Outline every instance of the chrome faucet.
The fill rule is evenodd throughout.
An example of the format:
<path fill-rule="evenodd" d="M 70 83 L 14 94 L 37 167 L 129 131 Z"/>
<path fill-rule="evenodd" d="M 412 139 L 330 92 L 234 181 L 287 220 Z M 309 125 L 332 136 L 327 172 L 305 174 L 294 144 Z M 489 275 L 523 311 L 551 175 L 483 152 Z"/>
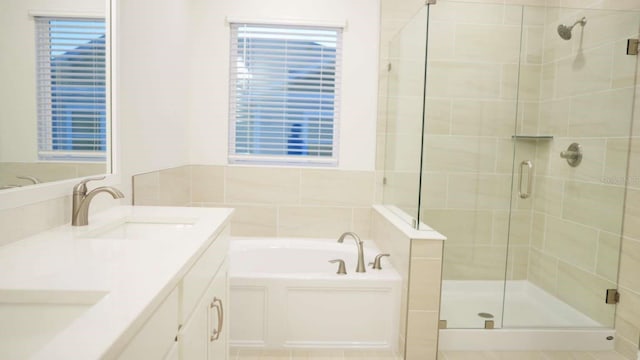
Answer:
<path fill-rule="evenodd" d="M 358 235 L 352 232 L 345 232 L 339 237 L 338 242 L 342 244 L 346 236 L 351 236 L 356 242 L 358 249 L 358 259 L 356 271 L 362 273 L 366 272 L 364 260 L 363 242 Z"/>
<path fill-rule="evenodd" d="M 105 186 L 96 188 L 89 192 L 86 185 L 87 182 L 97 180 L 102 180 L 106 178 L 104 177 L 89 178 L 84 180 L 74 186 L 73 191 L 72 223 L 72 226 L 84 226 L 88 225 L 88 212 L 91 201 L 98 193 L 105 192 L 109 193 L 114 199 L 119 199 L 124 198 L 123 192 L 113 187 Z"/>

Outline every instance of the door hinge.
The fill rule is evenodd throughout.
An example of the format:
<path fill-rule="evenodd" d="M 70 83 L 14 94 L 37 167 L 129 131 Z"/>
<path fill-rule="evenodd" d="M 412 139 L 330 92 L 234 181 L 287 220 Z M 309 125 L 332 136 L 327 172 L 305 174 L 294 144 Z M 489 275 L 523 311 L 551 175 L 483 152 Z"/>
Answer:
<path fill-rule="evenodd" d="M 389 62 L 387 66 L 387 70 L 389 73 L 392 69 L 392 64 L 390 63 Z"/>
<path fill-rule="evenodd" d="M 620 294 L 617 289 L 607 289 L 606 294 L 606 298 L 605 300 L 606 304 L 615 304 L 619 303 L 620 299 Z"/>
<path fill-rule="evenodd" d="M 387 178 L 385 177 L 383 177 L 382 182 L 383 185 L 387 185 L 388 181 L 387 183 Z"/>
<path fill-rule="evenodd" d="M 439 320 L 439 321 L 438 325 L 439 329 L 447 329 L 447 320 Z"/>
<path fill-rule="evenodd" d="M 627 44 L 627 55 L 638 55 L 639 53 L 640 40 L 638 39 L 628 39 Z"/>

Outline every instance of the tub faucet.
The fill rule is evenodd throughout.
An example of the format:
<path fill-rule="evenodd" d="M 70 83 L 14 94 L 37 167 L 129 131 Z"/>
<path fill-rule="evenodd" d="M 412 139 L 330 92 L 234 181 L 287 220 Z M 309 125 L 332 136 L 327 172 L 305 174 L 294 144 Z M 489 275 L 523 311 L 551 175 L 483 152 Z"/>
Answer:
<path fill-rule="evenodd" d="M 88 212 L 91 201 L 98 193 L 105 192 L 109 193 L 114 199 L 119 199 L 124 198 L 123 192 L 113 187 L 105 186 L 96 188 L 89 192 L 86 186 L 87 182 L 95 180 L 102 180 L 106 177 L 101 177 L 86 179 L 75 185 L 73 189 L 72 225 L 73 226 L 84 226 L 88 225 Z"/>
<path fill-rule="evenodd" d="M 358 248 L 358 261 L 356 271 L 362 273 L 366 272 L 365 264 L 364 263 L 364 259 L 363 242 L 358 235 L 352 232 L 345 232 L 339 237 L 338 242 L 342 244 L 346 236 L 351 236 L 355 240 Z"/>

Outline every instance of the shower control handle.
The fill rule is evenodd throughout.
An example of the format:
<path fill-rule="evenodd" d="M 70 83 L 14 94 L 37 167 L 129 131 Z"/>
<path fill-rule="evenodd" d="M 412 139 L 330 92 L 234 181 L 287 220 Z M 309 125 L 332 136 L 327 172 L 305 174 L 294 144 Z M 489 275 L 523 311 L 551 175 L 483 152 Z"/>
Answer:
<path fill-rule="evenodd" d="M 344 260 L 340 259 L 333 259 L 335 260 L 330 260 L 329 263 L 338 263 L 338 269 L 336 273 L 337 274 L 341 275 L 345 275 L 347 274 Z"/>
<path fill-rule="evenodd" d="M 582 148 L 580 144 L 576 143 L 572 143 L 567 149 L 568 150 L 560 152 L 560 157 L 567 160 L 567 163 L 572 167 L 577 167 L 581 162 L 583 156 L 582 152 Z"/>
<path fill-rule="evenodd" d="M 533 163 L 529 160 L 525 160 L 520 163 L 519 184 L 519 194 L 520 198 L 525 199 L 529 198 L 532 192 L 533 178 Z M 528 168 L 527 177 L 527 189 L 523 191 L 524 173 L 524 168 Z"/>

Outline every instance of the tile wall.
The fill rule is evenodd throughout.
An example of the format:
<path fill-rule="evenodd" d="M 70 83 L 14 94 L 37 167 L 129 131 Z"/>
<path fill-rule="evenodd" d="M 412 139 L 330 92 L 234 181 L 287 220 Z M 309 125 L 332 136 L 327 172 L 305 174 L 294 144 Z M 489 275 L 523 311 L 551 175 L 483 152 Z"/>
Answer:
<path fill-rule="evenodd" d="M 400 273 L 403 280 L 401 306 L 401 324 L 398 348 L 405 359 L 412 360 L 435 359 L 437 352 L 438 329 L 440 298 L 440 285 L 442 265 L 443 241 L 434 239 L 421 239 L 413 238 L 400 228 L 408 228 L 407 224 L 402 223 L 398 224 L 399 220 L 389 221 L 396 216 L 387 208 L 375 206 L 372 216 L 372 238 L 383 252 L 391 253 L 390 261 Z"/>
<path fill-rule="evenodd" d="M 340 171 L 334 170 L 264 167 L 225 166 L 194 165 L 162 170 L 133 176 L 134 205 L 163 205 L 219 207 L 234 207 L 236 212 L 232 221 L 232 235 L 237 236 L 325 237 L 337 237 L 345 231 L 353 231 L 368 239 L 371 219 L 371 206 L 374 201 L 375 176 L 373 171 Z"/>

